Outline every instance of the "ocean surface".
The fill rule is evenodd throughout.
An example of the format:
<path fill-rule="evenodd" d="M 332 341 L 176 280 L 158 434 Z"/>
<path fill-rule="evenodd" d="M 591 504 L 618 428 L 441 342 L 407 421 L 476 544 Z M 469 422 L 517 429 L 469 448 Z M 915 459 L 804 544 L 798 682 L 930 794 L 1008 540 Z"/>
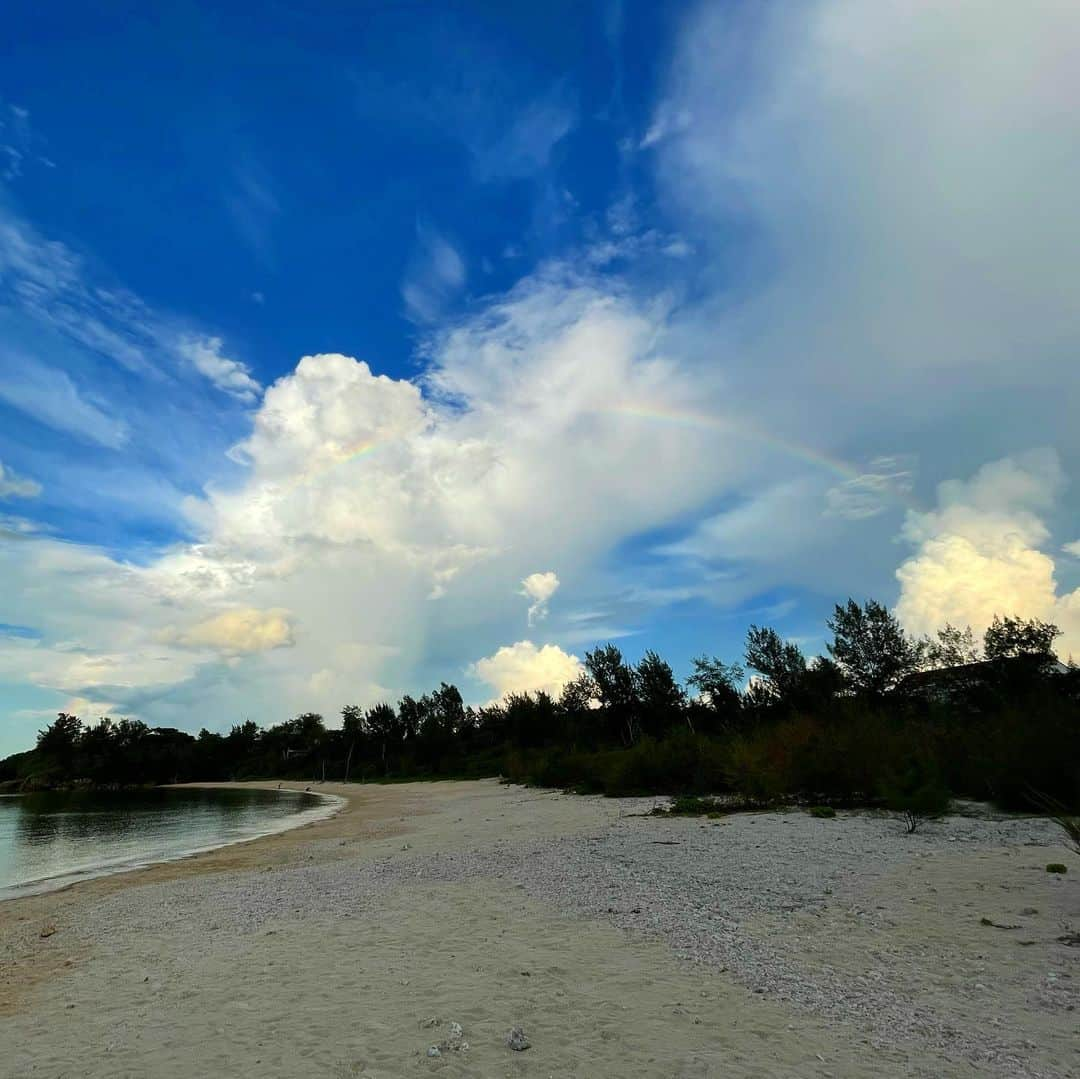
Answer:
<path fill-rule="evenodd" d="M 286 829 L 332 814 L 339 800 L 290 790 L 158 788 L 148 790 L 104 792 L 72 791 L 0 796 L 0 898 L 51 890 L 82 879 L 176 858 Z"/>

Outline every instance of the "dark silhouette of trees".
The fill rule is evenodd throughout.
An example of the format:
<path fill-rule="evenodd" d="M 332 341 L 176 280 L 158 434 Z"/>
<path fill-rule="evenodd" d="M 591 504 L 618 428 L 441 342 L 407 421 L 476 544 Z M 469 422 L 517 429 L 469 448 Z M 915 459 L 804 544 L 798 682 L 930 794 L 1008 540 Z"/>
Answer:
<path fill-rule="evenodd" d="M 770 627 L 750 626 L 744 651 L 750 682 L 743 667 L 711 655 L 695 658 L 685 689 L 668 663 L 652 649 L 631 664 L 613 643 L 587 652 L 584 671 L 555 698 L 547 693 L 517 693 L 479 708 L 467 707 L 458 688 L 446 682 L 423 696 L 342 708 L 340 729 L 328 729 L 321 715 L 308 712 L 267 727 L 247 719 L 222 733 L 202 729 L 196 737 L 172 728 L 151 728 L 138 720 L 103 718 L 89 725 L 64 712 L 39 733 L 35 748 L 0 762 L 0 782 L 31 788 L 80 784 L 115 785 L 279 777 L 345 780 L 435 776 L 488 775 L 608 794 L 736 792 L 762 802 L 783 799 L 884 804 L 925 815 L 952 791 L 1026 809 L 1033 790 L 1072 808 L 1080 807 L 1080 671 L 1049 662 L 1058 628 L 1036 619 L 996 618 L 986 634 L 983 660 L 970 630 L 946 626 L 932 639 L 914 642 L 881 604 L 850 601 L 835 608 L 829 654 L 808 662 L 799 646 Z"/>
<path fill-rule="evenodd" d="M 698 693 L 698 700 L 690 702 L 687 709 L 688 721 L 691 730 L 709 734 L 721 731 L 735 731 L 741 727 L 744 714 L 742 687 L 745 677 L 744 668 L 737 664 L 728 664 L 717 658 L 703 655 L 692 660 L 694 673 L 687 679 L 687 684 Z"/>
<path fill-rule="evenodd" d="M 634 670 L 625 663 L 619 648 L 613 644 L 608 644 L 586 653 L 585 665 L 592 682 L 593 697 L 599 701 L 603 725 L 606 732 L 617 734 L 626 745 L 632 745 L 640 733 L 640 720 Z"/>
<path fill-rule="evenodd" d="M 59 712 L 57 719 L 38 734 L 36 748 L 41 755 L 61 770 L 69 769 L 83 733 L 82 723 L 77 716 Z"/>
<path fill-rule="evenodd" d="M 920 646 L 906 634 L 896 618 L 880 603 L 869 599 L 861 608 L 855 600 L 849 599 L 846 605 L 836 605 L 834 616 L 826 622 L 834 635 L 833 642 L 827 645 L 829 652 L 854 690 L 878 698 L 898 684 L 903 678 L 919 669 L 922 659 Z"/>
<path fill-rule="evenodd" d="M 362 731 L 376 745 L 383 776 L 389 774 L 391 763 L 403 748 L 407 734 L 407 728 L 395 709 L 390 704 L 380 703 L 368 710 L 363 718 Z"/>
<path fill-rule="evenodd" d="M 1055 625 L 1036 619 L 1025 620 L 1015 616 L 1002 618 L 996 615 L 984 635 L 984 651 L 988 660 L 1024 657 L 1030 657 L 1048 659 L 1053 658 L 1053 643 L 1062 631 Z"/>
<path fill-rule="evenodd" d="M 745 653 L 746 665 L 761 677 L 755 682 L 756 689 L 752 691 L 757 704 L 775 703 L 787 706 L 794 703 L 806 673 L 806 660 L 800 648 L 793 642 L 785 642 L 773 628 L 751 625 L 747 634 Z"/>
<path fill-rule="evenodd" d="M 658 738 L 671 730 L 687 725 L 685 692 L 676 680 L 671 666 L 653 650 L 648 650 L 634 669 L 633 682 L 640 729 L 644 734 Z"/>
<path fill-rule="evenodd" d="M 934 639 L 928 639 L 924 644 L 924 655 L 925 665 L 929 668 L 938 669 L 961 666 L 978 662 L 981 658 L 980 651 L 969 625 L 962 630 L 948 623 L 943 628 L 938 631 Z"/>

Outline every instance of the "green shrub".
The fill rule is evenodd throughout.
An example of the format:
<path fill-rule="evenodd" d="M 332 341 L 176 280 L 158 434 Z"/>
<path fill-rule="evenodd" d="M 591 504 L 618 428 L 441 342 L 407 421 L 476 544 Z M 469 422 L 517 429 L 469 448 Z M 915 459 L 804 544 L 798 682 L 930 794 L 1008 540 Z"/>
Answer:
<path fill-rule="evenodd" d="M 808 813 L 813 817 L 824 819 L 836 818 L 836 812 L 834 808 L 830 806 L 820 805 L 809 807 Z"/>
<path fill-rule="evenodd" d="M 935 761 L 925 756 L 914 756 L 908 761 L 906 766 L 883 781 L 880 788 L 887 808 L 901 812 L 909 834 L 913 834 L 924 820 L 938 818 L 948 810 L 950 794 L 941 777 Z"/>
<path fill-rule="evenodd" d="M 1058 874 L 1063 874 L 1067 873 L 1067 866 L 1061 863 L 1048 863 L 1045 870 L 1049 873 Z"/>
<path fill-rule="evenodd" d="M 680 796 L 674 800 L 667 812 L 671 815 L 687 816 L 694 815 L 724 815 L 724 808 L 716 799 L 693 796 Z"/>

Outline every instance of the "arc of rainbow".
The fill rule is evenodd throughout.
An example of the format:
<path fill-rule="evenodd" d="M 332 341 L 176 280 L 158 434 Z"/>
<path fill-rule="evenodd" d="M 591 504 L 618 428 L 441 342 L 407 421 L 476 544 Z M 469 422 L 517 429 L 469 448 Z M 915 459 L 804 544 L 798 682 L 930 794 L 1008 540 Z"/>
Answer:
<path fill-rule="evenodd" d="M 274 484 L 274 488 L 281 493 L 290 493 L 324 475 L 362 457 L 372 454 L 382 443 L 372 440 L 363 440 L 322 454 L 319 462 L 309 467 L 287 482 Z"/>
<path fill-rule="evenodd" d="M 743 436 L 818 468 L 828 471 L 846 480 L 857 480 L 865 474 L 847 461 L 818 449 L 785 438 L 742 419 L 717 416 L 695 410 L 668 406 L 627 402 L 596 410 L 602 414 L 610 414 L 648 421 L 667 423 Z M 919 505 L 908 492 L 891 489 L 887 496 L 910 509 L 920 511 Z"/>

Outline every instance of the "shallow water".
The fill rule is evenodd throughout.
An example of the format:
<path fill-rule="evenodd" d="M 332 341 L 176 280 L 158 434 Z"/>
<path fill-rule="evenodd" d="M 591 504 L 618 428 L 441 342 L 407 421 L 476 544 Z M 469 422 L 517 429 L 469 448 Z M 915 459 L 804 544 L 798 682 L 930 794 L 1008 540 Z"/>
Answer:
<path fill-rule="evenodd" d="M 332 813 L 334 802 L 314 794 L 286 790 L 158 788 L 148 790 L 104 792 L 75 791 L 45 792 L 0 798 L 0 898 L 54 889 L 84 878 L 179 857 L 291 827 Z"/>

